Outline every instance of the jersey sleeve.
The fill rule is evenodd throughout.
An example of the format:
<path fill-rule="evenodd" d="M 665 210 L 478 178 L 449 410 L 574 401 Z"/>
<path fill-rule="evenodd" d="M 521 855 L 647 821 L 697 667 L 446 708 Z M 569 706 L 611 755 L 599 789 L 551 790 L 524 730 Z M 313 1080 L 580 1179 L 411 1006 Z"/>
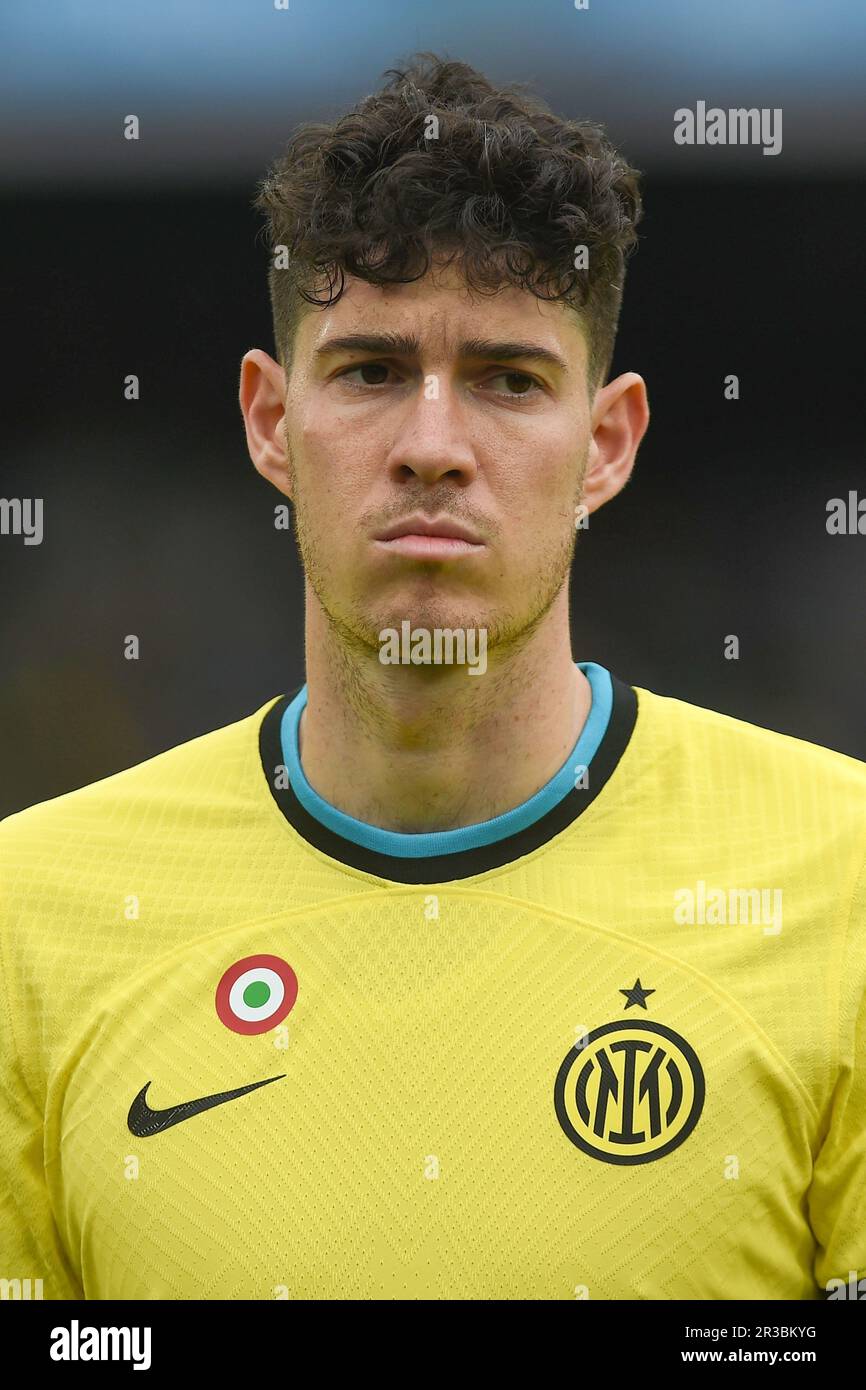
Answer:
<path fill-rule="evenodd" d="M 815 1162 L 809 1197 L 810 1220 L 818 1245 L 815 1273 L 821 1296 L 845 1298 L 858 1297 L 857 1283 L 864 1280 L 858 1296 L 866 1299 L 866 983 L 866 868 L 864 864 L 855 892 L 840 978 L 839 1065 L 831 1106 L 829 1127 Z"/>
<path fill-rule="evenodd" d="M 61 1244 L 51 1208 L 44 1174 L 42 1113 L 28 1086 L 14 1026 L 9 965 L 9 944 L 0 921 L 0 1299 L 80 1299 L 84 1295 L 75 1280 Z"/>

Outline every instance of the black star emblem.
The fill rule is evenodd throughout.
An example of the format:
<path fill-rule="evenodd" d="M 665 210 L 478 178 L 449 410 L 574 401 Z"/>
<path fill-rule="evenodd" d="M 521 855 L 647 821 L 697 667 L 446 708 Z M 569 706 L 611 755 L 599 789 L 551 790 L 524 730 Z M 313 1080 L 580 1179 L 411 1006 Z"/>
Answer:
<path fill-rule="evenodd" d="M 647 1008 L 645 999 L 656 990 L 652 989 L 646 989 L 642 987 L 639 977 L 631 989 L 619 989 L 627 998 L 625 1009 L 633 1005 L 639 1005 L 645 1009 Z"/>

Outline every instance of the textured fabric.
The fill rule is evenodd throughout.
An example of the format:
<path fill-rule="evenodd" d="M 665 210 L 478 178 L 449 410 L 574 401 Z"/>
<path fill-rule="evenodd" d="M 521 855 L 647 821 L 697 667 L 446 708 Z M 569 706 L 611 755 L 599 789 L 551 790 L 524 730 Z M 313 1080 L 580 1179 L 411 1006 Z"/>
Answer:
<path fill-rule="evenodd" d="M 534 852 L 473 878 L 407 887 L 348 867 L 311 846 L 280 814 L 259 759 L 258 732 L 267 708 L 105 780 L 10 817 L 0 827 L 0 1276 L 12 1294 L 40 1279 L 43 1298 L 815 1299 L 832 1277 L 866 1276 L 866 766 L 842 755 L 639 689 L 636 727 L 611 776 L 582 815 Z"/>

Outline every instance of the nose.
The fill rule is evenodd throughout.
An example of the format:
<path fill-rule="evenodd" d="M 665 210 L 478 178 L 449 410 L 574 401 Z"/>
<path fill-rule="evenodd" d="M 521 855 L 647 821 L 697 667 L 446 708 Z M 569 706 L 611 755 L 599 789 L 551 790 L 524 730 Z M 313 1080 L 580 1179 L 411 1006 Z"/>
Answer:
<path fill-rule="evenodd" d="M 464 487 L 477 475 L 477 460 L 460 401 L 442 378 L 428 376 L 409 405 L 387 459 L 387 465 L 396 481 L 405 482 L 415 477 L 425 484 L 433 484 L 446 477 Z"/>

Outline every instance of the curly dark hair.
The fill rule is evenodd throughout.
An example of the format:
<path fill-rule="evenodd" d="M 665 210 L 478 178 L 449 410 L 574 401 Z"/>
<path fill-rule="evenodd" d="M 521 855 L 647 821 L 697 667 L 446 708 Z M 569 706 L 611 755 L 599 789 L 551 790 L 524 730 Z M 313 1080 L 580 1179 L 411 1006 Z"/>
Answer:
<path fill-rule="evenodd" d="M 499 89 L 472 66 L 427 52 L 414 54 L 408 67 L 385 70 L 386 84 L 333 124 L 308 123 L 298 128 L 284 152 L 261 183 L 253 205 L 267 216 L 266 232 L 272 252 L 285 247 L 283 267 L 271 264 L 269 280 L 276 349 L 281 365 L 288 371 L 301 303 L 330 305 L 343 294 L 346 273 L 374 284 L 409 283 L 429 270 L 433 252 L 458 260 L 467 284 L 478 292 L 494 292 L 505 283 L 530 290 L 540 299 L 562 299 L 580 314 L 588 340 L 590 389 L 606 380 L 612 359 L 627 258 L 637 243 L 636 226 L 642 212 L 638 172 L 625 162 L 597 123 L 558 118 L 543 101 L 519 91 L 526 83 Z M 576 247 L 585 245 L 588 268 L 575 268 Z M 320 297 L 322 276 L 327 282 L 325 298 Z"/>

